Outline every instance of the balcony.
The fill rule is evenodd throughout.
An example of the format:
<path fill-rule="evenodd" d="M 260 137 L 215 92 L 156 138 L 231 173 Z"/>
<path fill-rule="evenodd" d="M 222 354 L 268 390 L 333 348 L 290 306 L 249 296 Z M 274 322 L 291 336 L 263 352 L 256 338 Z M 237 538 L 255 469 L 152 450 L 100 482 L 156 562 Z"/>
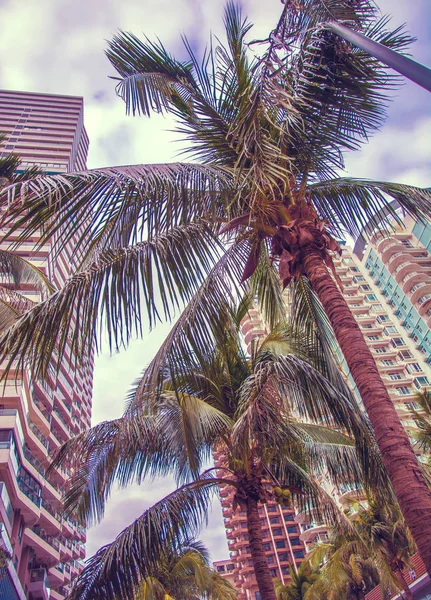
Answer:
<path fill-rule="evenodd" d="M 46 470 L 44 466 L 41 461 L 40 461 L 34 456 L 26 444 L 23 447 L 23 453 L 25 458 L 38 473 L 43 477 L 45 477 Z"/>
<path fill-rule="evenodd" d="M 52 412 L 53 418 L 54 419 L 55 419 L 57 425 L 57 429 L 67 438 L 71 437 L 71 432 L 68 424 L 63 416 L 59 410 L 55 407 L 54 407 Z"/>
<path fill-rule="evenodd" d="M 51 420 L 51 416 L 48 411 L 44 405 L 37 397 L 38 396 L 33 395 L 33 401 L 30 405 L 29 409 L 31 420 L 41 431 L 45 435 L 49 434 Z"/>
<path fill-rule="evenodd" d="M 37 561 L 46 565 L 51 568 L 60 561 L 59 544 L 58 540 L 49 534 L 38 525 L 35 525 L 31 528 L 26 528 L 24 534 L 25 543 L 32 548 Z"/>
<path fill-rule="evenodd" d="M 40 508 L 41 502 L 41 486 L 35 481 L 33 477 L 29 474 L 21 467 L 17 479 L 17 483 L 19 488 L 25 495 L 36 507 Z"/>
<path fill-rule="evenodd" d="M 340 486 L 340 495 L 338 499 L 341 504 L 347 504 L 351 499 L 358 500 L 365 500 L 366 496 L 363 489 L 357 488 L 353 485 L 349 484 L 345 484 Z"/>
<path fill-rule="evenodd" d="M 319 536 L 322 540 L 322 534 L 327 534 L 328 530 L 328 525 L 322 522 L 311 522 L 303 528 L 305 530 L 299 535 L 300 540 L 307 544 L 314 543 Z"/>
<path fill-rule="evenodd" d="M 64 574 L 62 568 L 59 566 L 63 563 L 59 563 L 50 568 L 48 572 L 48 579 L 51 587 L 56 587 L 60 586 L 64 584 Z M 52 599 L 52 594 L 51 597 Z"/>
<path fill-rule="evenodd" d="M 54 394 L 53 390 L 48 383 L 44 380 L 35 380 L 32 385 L 33 389 L 36 394 L 40 394 L 44 398 L 46 406 L 52 407 L 54 402 Z"/>
<path fill-rule="evenodd" d="M 49 445 L 48 440 L 43 434 L 37 426 L 31 421 L 29 417 L 28 418 L 28 424 L 29 428 L 37 440 L 38 440 L 45 450 L 48 450 Z"/>
<path fill-rule="evenodd" d="M 39 568 L 37 569 L 32 569 L 30 572 L 30 577 L 29 590 L 31 594 L 41 600 L 49 600 L 50 594 L 47 572 L 45 568 Z"/>
<path fill-rule="evenodd" d="M 73 396 L 73 390 L 72 386 L 67 379 L 64 374 L 60 372 L 57 376 L 57 384 L 59 384 L 63 392 L 67 397 L 72 398 Z"/>

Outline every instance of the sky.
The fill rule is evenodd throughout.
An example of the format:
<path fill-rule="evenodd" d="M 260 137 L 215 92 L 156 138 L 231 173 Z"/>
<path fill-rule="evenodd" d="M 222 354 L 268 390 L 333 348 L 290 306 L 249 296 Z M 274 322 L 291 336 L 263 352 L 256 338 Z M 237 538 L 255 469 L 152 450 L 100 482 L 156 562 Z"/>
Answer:
<path fill-rule="evenodd" d="M 159 37 L 170 52 L 182 56 L 181 34 L 186 34 L 196 52 L 202 51 L 211 33 L 222 35 L 223 0 L 33 0 L 22 3 L 18 0 L 0 0 L 0 89 L 18 90 L 84 96 L 85 124 L 90 140 L 88 168 L 118 165 L 174 161 L 182 145 L 172 131 L 172 122 L 164 117 L 134 118 L 126 116 L 124 105 L 115 93 L 112 68 L 104 54 L 106 43 L 120 29 L 151 38 Z M 346 169 L 349 176 L 392 181 L 421 186 L 431 186 L 431 94 L 410 82 L 394 93 L 386 124 L 362 150 L 347 157 Z M 128 350 L 111 357 L 104 354 L 97 358 L 94 381 L 93 424 L 122 415 L 125 396 L 133 381 L 149 362 L 169 330 L 169 324 L 161 324 L 143 340 L 133 341 Z M 87 554 L 91 555 L 152 504 L 174 488 L 171 480 L 162 480 L 128 488 L 114 493 L 108 506 L 103 522 L 88 532 Z M 376 0 L 383 14 L 392 14 L 394 27 L 405 22 L 410 33 L 419 39 L 412 48 L 412 58 L 431 67 L 431 3 L 427 0 Z M 242 0 L 243 11 L 255 25 L 252 38 L 263 39 L 273 27 L 282 7 L 280 0 Z M 229 557 L 218 502 L 213 507 L 208 526 L 201 535 L 216 560 Z"/>

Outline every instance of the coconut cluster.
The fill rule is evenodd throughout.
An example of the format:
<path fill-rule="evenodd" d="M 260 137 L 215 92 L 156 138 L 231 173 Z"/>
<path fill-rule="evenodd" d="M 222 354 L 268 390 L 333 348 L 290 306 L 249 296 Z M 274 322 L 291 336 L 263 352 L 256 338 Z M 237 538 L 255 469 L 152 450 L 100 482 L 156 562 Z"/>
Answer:
<path fill-rule="evenodd" d="M 277 503 L 281 505 L 286 507 L 290 507 L 292 503 L 291 493 L 289 489 L 287 488 L 282 488 L 278 486 L 277 486 L 273 488 L 273 491 L 274 497 Z"/>

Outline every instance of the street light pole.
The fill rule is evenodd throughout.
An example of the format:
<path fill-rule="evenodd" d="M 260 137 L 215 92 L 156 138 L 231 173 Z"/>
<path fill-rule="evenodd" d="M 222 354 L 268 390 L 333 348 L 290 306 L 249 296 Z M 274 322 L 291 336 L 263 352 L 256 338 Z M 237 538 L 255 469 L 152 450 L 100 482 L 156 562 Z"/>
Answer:
<path fill-rule="evenodd" d="M 349 28 L 335 21 L 331 21 L 325 24 L 326 28 L 332 31 L 347 41 L 353 44 L 404 76 L 431 92 L 431 70 L 423 65 L 386 47 Z"/>

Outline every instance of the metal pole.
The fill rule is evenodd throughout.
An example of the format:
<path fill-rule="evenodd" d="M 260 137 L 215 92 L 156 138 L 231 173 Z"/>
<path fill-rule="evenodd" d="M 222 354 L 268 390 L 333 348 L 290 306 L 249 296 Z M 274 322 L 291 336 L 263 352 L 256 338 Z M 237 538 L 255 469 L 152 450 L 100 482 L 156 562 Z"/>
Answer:
<path fill-rule="evenodd" d="M 431 70 L 423 65 L 386 47 L 347 27 L 335 21 L 331 21 L 325 24 L 326 28 L 332 31 L 347 41 L 353 44 L 401 74 L 431 92 Z"/>

